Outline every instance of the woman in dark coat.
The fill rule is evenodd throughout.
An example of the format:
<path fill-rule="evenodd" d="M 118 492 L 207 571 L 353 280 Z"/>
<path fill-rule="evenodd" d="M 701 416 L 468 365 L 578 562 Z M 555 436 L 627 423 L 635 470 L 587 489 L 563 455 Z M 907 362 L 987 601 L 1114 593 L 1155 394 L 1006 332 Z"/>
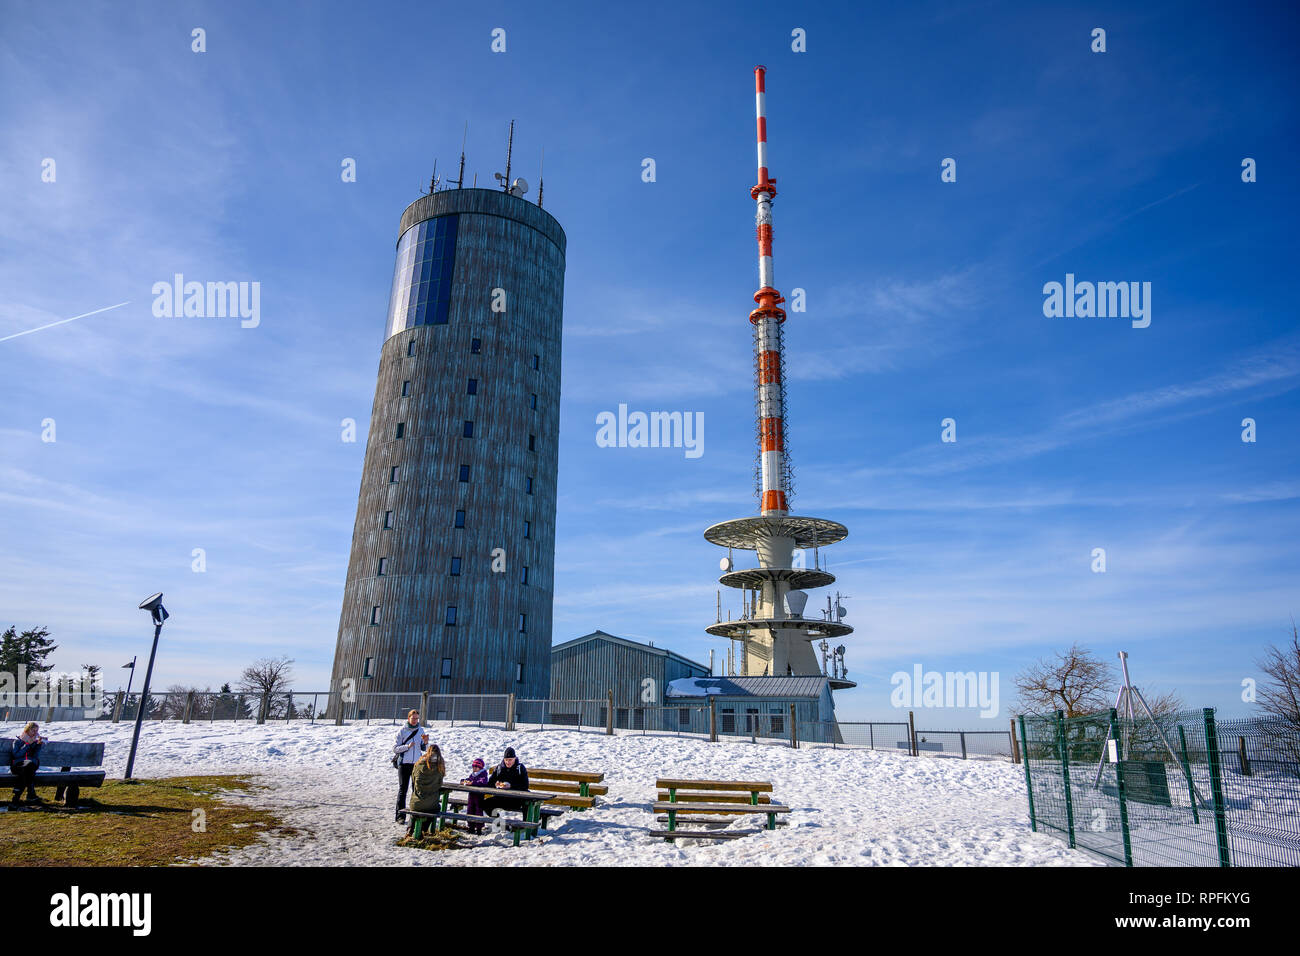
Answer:
<path fill-rule="evenodd" d="M 445 774 L 445 763 L 437 745 L 431 743 L 425 752 L 414 765 L 411 776 L 411 793 L 410 810 L 425 813 L 432 813 L 438 810 L 440 794 Z M 413 833 L 414 817 L 408 817 L 407 833 Z"/>

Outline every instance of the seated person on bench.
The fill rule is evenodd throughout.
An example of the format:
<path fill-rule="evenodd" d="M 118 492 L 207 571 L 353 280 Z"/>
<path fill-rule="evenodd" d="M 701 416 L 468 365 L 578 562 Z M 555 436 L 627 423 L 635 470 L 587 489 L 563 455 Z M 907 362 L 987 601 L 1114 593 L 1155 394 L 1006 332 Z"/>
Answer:
<path fill-rule="evenodd" d="M 475 758 L 472 763 L 470 776 L 461 780 L 462 785 L 469 786 L 484 787 L 488 786 L 489 775 L 485 768 L 485 762 L 480 758 Z M 473 816 L 483 816 L 483 794 L 470 793 L 467 798 L 467 814 Z M 480 824 L 471 824 L 469 828 L 471 833 L 481 834 L 484 826 Z"/>
<path fill-rule="evenodd" d="M 415 764 L 411 776 L 412 793 L 409 809 L 416 812 L 433 813 L 439 809 L 440 792 L 445 774 L 445 763 L 437 745 L 432 743 Z M 415 818 L 408 815 L 407 835 L 413 834 Z"/>
<path fill-rule="evenodd" d="M 39 735 L 39 725 L 33 721 L 26 724 L 23 730 L 12 742 L 12 748 L 9 760 L 11 771 L 18 779 L 18 785 L 14 788 L 9 807 L 18 807 L 23 789 L 27 791 L 27 803 L 37 805 L 43 802 L 35 792 L 34 785 L 36 772 L 40 765 L 38 757 L 40 747 L 48 741 Z"/>
<path fill-rule="evenodd" d="M 529 790 L 529 782 L 526 768 L 517 758 L 513 748 L 508 747 L 504 753 L 502 762 L 493 768 L 488 778 L 487 786 L 503 790 Z M 493 796 L 484 796 L 483 805 L 484 812 L 490 815 L 495 809 L 513 810 L 524 812 L 528 806 L 527 801 L 515 800 L 505 796 Z"/>

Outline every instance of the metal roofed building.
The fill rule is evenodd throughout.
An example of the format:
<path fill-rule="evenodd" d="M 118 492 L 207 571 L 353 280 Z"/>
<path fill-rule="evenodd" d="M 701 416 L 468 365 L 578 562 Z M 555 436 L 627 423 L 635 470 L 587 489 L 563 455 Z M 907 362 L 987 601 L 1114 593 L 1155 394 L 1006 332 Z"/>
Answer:
<path fill-rule="evenodd" d="M 577 722 L 568 718 L 581 713 L 584 723 L 604 723 L 608 693 L 614 693 L 615 727 L 642 729 L 647 718 L 656 726 L 663 722 L 655 712 L 665 707 L 664 690 L 671 682 L 685 678 L 708 677 L 709 667 L 665 648 L 620 637 L 598 630 L 588 634 L 551 647 L 551 678 L 552 718 L 555 723 Z M 583 706 L 579 701 L 593 702 Z"/>
<path fill-rule="evenodd" d="M 726 676 L 678 679 L 670 683 L 665 692 L 665 704 L 691 707 L 708 706 L 711 699 L 717 711 L 717 731 L 723 735 L 784 737 L 789 735 L 788 719 L 793 704 L 798 737 L 804 740 L 840 742 L 835 716 L 831 679 L 825 676 L 793 676 L 763 677 Z"/>

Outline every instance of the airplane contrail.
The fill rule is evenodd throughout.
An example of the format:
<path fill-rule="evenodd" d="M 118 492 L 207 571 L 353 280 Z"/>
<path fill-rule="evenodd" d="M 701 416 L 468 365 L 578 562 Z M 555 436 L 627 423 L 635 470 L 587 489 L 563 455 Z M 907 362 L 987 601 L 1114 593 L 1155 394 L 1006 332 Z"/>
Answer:
<path fill-rule="evenodd" d="M 130 303 L 127 301 L 72 317 L 54 322 L 46 325 L 5 336 L 0 337 L 1 342 L 52 327 L 70 322 L 82 318 L 119 308 Z"/>

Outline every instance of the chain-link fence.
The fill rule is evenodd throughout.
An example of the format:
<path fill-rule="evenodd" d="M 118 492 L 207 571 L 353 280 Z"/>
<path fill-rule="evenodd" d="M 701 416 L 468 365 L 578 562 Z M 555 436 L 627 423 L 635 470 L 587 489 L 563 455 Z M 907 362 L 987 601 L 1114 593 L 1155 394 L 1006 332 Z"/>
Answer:
<path fill-rule="evenodd" d="M 1060 712 L 1054 717 L 1021 717 L 1019 721 L 1032 828 L 1059 835 L 1070 844 L 1122 866 L 1160 866 L 1300 865 L 1300 735 L 1282 722 L 1254 719 L 1217 722 L 1212 709 L 1148 717 L 1122 718 L 1116 711 L 1067 719 Z"/>
<path fill-rule="evenodd" d="M 914 729 L 908 722 L 805 722 L 798 723 L 798 739 L 800 744 L 828 746 L 835 748 L 879 750 L 907 754 L 956 757 L 964 759 L 977 758 L 1017 759 L 1017 750 L 1009 731 L 981 730 L 934 730 Z"/>

